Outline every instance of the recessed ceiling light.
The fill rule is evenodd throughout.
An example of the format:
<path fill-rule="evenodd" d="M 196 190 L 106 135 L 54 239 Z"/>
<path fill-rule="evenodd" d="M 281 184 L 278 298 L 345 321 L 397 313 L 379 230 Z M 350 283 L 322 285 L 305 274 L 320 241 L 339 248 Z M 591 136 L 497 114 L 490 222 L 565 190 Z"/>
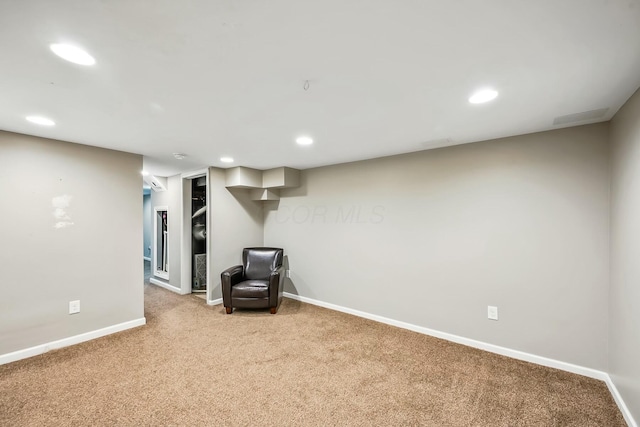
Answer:
<path fill-rule="evenodd" d="M 235 160 L 231 157 L 221 157 L 220 160 L 221 162 L 226 163 L 233 163 L 234 161 Z"/>
<path fill-rule="evenodd" d="M 477 104 L 484 103 L 488 102 L 494 99 L 498 96 L 498 92 L 492 89 L 484 89 L 476 92 L 469 98 L 469 102 L 473 104 Z"/>
<path fill-rule="evenodd" d="M 142 170 L 141 173 L 142 176 L 147 176 L 150 174 L 146 171 Z"/>
<path fill-rule="evenodd" d="M 492 89 L 483 89 L 478 91 L 469 97 L 469 102 L 473 104 L 483 104 L 486 102 L 493 101 L 498 96 L 498 92 Z"/>
<path fill-rule="evenodd" d="M 27 115 L 26 120 L 32 123 L 45 126 L 54 126 L 55 122 L 52 120 L 48 118 L 40 116 L 28 116 Z"/>
<path fill-rule="evenodd" d="M 70 62 L 81 65 L 94 65 L 96 61 L 92 56 L 85 51 L 75 46 L 70 45 L 66 44 L 51 44 L 50 48 L 55 54 L 64 59 Z"/>
<path fill-rule="evenodd" d="M 307 136 L 303 136 L 296 138 L 296 143 L 300 145 L 309 145 L 313 144 L 313 139 Z"/>
<path fill-rule="evenodd" d="M 185 158 L 186 156 L 186 154 L 182 153 L 173 153 L 173 155 L 176 159 L 181 160 Z"/>

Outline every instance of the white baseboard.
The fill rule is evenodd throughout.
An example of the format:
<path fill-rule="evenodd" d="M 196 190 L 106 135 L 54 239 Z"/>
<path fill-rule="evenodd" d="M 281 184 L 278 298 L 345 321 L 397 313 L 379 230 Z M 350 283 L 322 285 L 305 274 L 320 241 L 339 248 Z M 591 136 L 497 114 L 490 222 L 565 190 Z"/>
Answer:
<path fill-rule="evenodd" d="M 605 372 L 524 352 L 479 341 L 432 329 L 415 325 L 408 323 L 348 308 L 285 292 L 283 296 L 293 299 L 353 315 L 420 333 L 442 339 L 513 358 L 541 365 L 558 369 L 604 381 L 608 376 Z"/>
<path fill-rule="evenodd" d="M 638 427 L 629 410 L 610 377 L 606 372 L 544 357 L 483 342 L 403 322 L 325 302 L 306 297 L 284 292 L 284 296 L 292 299 L 379 322 L 453 342 L 524 361 L 565 371 L 604 381 L 609 389 L 617 405 L 630 427 Z"/>
<path fill-rule="evenodd" d="M 184 294 L 181 289 L 171 285 L 163 281 L 156 279 L 152 276 L 149 280 L 150 283 L 161 287 L 176 293 L 180 294 Z"/>
<path fill-rule="evenodd" d="M 223 301 L 222 297 L 214 300 L 208 300 L 207 303 L 209 305 L 217 305 L 222 303 Z"/>
<path fill-rule="evenodd" d="M 145 317 L 118 324 L 73 336 L 47 343 L 1 355 L 0 356 L 0 365 L 31 357 L 45 353 L 51 350 L 57 349 L 77 344 L 125 330 L 144 325 L 147 323 Z"/>
<path fill-rule="evenodd" d="M 625 420 L 629 427 L 638 427 L 638 425 L 634 419 L 631 413 L 623 399 L 609 375 L 607 375 L 605 382 L 613 398 L 621 412 Z"/>
<path fill-rule="evenodd" d="M 143 258 L 145 261 L 149 261 L 150 263 L 151 259 L 150 257 L 143 256 Z"/>

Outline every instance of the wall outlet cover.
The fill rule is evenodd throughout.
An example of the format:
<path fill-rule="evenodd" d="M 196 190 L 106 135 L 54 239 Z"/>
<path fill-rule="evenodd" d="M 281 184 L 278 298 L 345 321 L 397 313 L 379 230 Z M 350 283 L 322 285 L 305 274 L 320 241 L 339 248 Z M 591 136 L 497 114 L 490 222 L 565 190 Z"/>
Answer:
<path fill-rule="evenodd" d="M 69 314 L 75 314 L 80 312 L 80 302 L 79 300 L 69 301 Z"/>
<path fill-rule="evenodd" d="M 498 320 L 498 308 L 495 306 L 488 306 L 488 319 L 494 320 Z"/>

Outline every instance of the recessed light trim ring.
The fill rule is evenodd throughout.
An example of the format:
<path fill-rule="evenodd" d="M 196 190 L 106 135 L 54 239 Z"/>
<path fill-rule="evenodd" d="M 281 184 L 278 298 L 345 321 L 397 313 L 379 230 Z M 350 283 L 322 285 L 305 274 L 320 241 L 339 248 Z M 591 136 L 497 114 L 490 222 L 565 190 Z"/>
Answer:
<path fill-rule="evenodd" d="M 71 44 L 54 43 L 49 46 L 52 52 L 63 59 L 76 64 L 88 66 L 96 64 L 96 59 L 84 50 L 76 46 L 70 45 Z"/>
<path fill-rule="evenodd" d="M 32 123 L 44 126 L 53 126 L 56 124 L 53 120 L 43 116 L 34 115 L 30 115 L 25 117 L 26 120 Z"/>
<path fill-rule="evenodd" d="M 302 146 L 308 145 L 312 145 L 314 141 L 313 140 L 311 137 L 305 136 L 300 136 L 296 138 L 296 143 L 299 145 L 304 145 Z"/>
<path fill-rule="evenodd" d="M 473 104 L 479 104 L 488 102 L 494 100 L 498 96 L 498 92 L 493 89 L 482 89 L 474 93 L 469 97 L 468 101 Z"/>

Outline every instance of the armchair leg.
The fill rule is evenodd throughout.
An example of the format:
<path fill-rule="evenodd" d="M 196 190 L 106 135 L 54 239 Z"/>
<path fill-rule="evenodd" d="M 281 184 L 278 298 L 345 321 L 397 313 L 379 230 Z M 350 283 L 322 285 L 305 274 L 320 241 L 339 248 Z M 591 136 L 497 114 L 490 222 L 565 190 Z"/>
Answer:
<path fill-rule="evenodd" d="M 226 314 L 231 314 L 232 312 L 232 307 L 225 307 L 226 311 Z"/>
<path fill-rule="evenodd" d="M 277 310 L 277 307 L 271 307 L 270 309 L 270 313 L 272 314 L 276 314 Z"/>

